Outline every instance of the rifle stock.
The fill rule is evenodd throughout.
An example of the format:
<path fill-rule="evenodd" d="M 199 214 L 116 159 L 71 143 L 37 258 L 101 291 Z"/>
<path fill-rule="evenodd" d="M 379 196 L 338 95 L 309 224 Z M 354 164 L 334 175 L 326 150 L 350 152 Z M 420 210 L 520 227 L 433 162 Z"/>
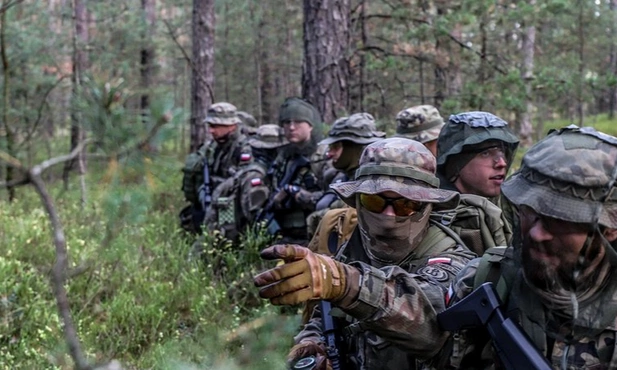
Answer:
<path fill-rule="evenodd" d="M 538 350 L 517 323 L 509 318 L 505 318 L 501 308 L 501 303 L 493 288 L 493 284 L 489 282 L 483 284 L 466 297 L 441 313 L 437 317 L 438 322 L 443 331 L 456 331 L 470 328 L 485 327 L 490 335 L 495 349 L 506 369 L 513 370 L 519 369 L 540 370 L 550 370 L 551 368 L 547 360 Z"/>

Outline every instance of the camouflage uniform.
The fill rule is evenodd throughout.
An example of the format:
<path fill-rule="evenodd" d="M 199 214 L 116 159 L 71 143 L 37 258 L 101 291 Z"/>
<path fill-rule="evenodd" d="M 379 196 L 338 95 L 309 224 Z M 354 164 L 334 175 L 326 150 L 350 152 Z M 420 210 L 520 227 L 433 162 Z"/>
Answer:
<path fill-rule="evenodd" d="M 365 146 L 379 140 L 385 138 L 386 134 L 381 131 L 377 131 L 373 116 L 367 113 L 357 113 L 347 117 L 342 117 L 336 120 L 332 126 L 327 137 L 318 144 L 328 146 L 338 142 L 342 143 L 343 147 L 340 160 L 336 163 L 332 165 L 332 169 L 336 171 L 328 182 L 324 184 L 324 194 L 319 200 L 316 205 L 316 211 L 309 215 L 307 221 L 309 238 L 313 237 L 317 229 L 318 224 L 327 210 L 334 208 L 342 208 L 344 204 L 338 197 L 332 189 L 328 189 L 330 184 L 348 181 L 353 178 L 362 152 Z"/>
<path fill-rule="evenodd" d="M 399 112 L 396 117 L 397 125 L 395 137 L 403 137 L 423 143 L 430 150 L 431 143 L 437 140 L 442 129 L 445 124 L 437 108 L 430 105 L 421 105 L 405 109 Z"/>
<path fill-rule="evenodd" d="M 458 193 L 437 189 L 438 181 L 434 175 L 436 158 L 418 142 L 400 138 L 381 140 L 367 146 L 362 155 L 354 181 L 332 184 L 333 188 L 345 203 L 359 210 L 359 223 L 349 242 L 340 249 L 336 257 L 352 275 L 347 278 L 348 286 L 342 299 L 332 302 L 333 312 L 344 336 L 344 344 L 338 348 L 344 353 L 344 368 L 367 369 L 416 369 L 416 359 L 434 355 L 447 336 L 424 323 L 432 323 L 437 313 L 445 308 L 444 297 L 448 284 L 460 270 L 474 255 L 445 234 L 438 227 L 430 226 L 426 220 L 432 209 L 450 209 L 458 204 Z M 376 227 L 375 223 L 362 219 L 367 212 L 383 219 L 381 214 L 365 211 L 357 201 L 359 194 L 377 194 L 391 190 L 403 197 L 425 204 L 424 208 L 411 216 L 387 218 L 405 219 L 420 229 L 414 231 L 413 241 L 404 240 L 406 246 L 397 246 L 397 258 L 387 261 L 389 254 L 376 247 L 380 240 L 370 241 L 371 227 Z M 295 339 L 297 346 L 322 343 L 321 311 L 315 308 L 311 319 Z"/>
<path fill-rule="evenodd" d="M 562 295 L 549 292 L 528 282 L 521 256 L 526 244 L 520 240 L 505 250 L 505 257 L 498 263 L 500 274 L 497 283 L 505 282 L 508 289 L 499 293 L 506 302 L 506 314 L 518 322 L 537 348 L 549 361 L 554 369 L 617 369 L 617 274 L 611 273 L 617 265 L 617 252 L 607 239 L 601 238 L 598 246 L 607 252 L 598 267 L 592 269 L 598 273 L 576 283 L 575 287 L 590 284 L 588 288 L 574 291 L 563 289 Z M 592 129 L 571 126 L 557 131 L 553 131 L 525 154 L 520 171 L 502 185 L 503 194 L 517 207 L 528 206 L 541 216 L 587 225 L 591 228 L 579 257 L 579 266 L 589 266 L 591 253 L 584 252 L 604 229 L 617 229 L 617 193 L 615 164 L 617 160 L 617 138 L 600 133 Z M 436 368 L 464 368 L 485 369 L 494 368 L 497 357 L 486 342 L 479 339 L 485 336 L 463 331 L 454 336 L 453 345 L 456 351 L 445 350 L 441 357 L 433 362 Z M 452 287 L 452 304 L 466 296 L 484 281 L 475 281 L 483 262 L 476 258 L 460 273 Z M 584 279 L 584 268 L 571 273 Z M 566 239 L 568 230 L 563 230 Z"/>
<path fill-rule="evenodd" d="M 206 149 L 206 155 L 210 172 L 212 194 L 223 194 L 227 185 L 226 180 L 234 178 L 239 171 L 253 162 L 252 151 L 247 138 L 238 128 L 227 137 L 223 144 L 213 140 Z M 233 218 L 233 197 L 218 197 L 212 196 L 213 201 L 210 209 L 206 211 L 206 223 L 212 228 L 218 229 L 221 223 L 229 223 Z M 206 124 L 225 125 L 238 125 L 242 123 L 237 115 L 236 107 L 230 103 L 220 102 L 212 105 L 208 110 L 205 120 Z M 217 189 L 220 185 L 224 185 L 222 189 Z M 222 215 L 219 211 L 225 214 L 221 220 Z"/>
<path fill-rule="evenodd" d="M 266 204 L 270 195 L 270 184 L 267 175 L 267 171 L 276 155 L 277 149 L 288 143 L 282 136 L 278 125 L 272 124 L 259 126 L 254 136 L 247 140 L 252 149 L 254 159 L 252 163 L 242 167 L 234 176 L 229 178 L 217 187 L 213 195 L 213 199 L 225 199 L 225 203 L 234 209 L 227 208 L 229 215 L 222 215 L 219 209 L 219 220 L 216 224 L 217 229 L 223 229 L 226 237 L 232 240 L 236 240 L 240 233 L 249 225 L 255 222 L 258 215 Z"/>
<path fill-rule="evenodd" d="M 299 145 L 290 143 L 280 148 L 277 156 L 268 172 L 271 177 L 272 187 L 275 191 L 270 198 L 273 205 L 274 217 L 280 227 L 280 233 L 284 241 L 300 244 L 308 243 L 306 217 L 314 210 L 316 202 L 323 194 L 317 177 L 312 168 L 311 158 L 314 154 L 317 146 L 316 137 L 318 130 L 314 129 L 310 140 Z M 313 128 L 321 123 L 321 116 L 314 106 L 301 98 L 287 98 L 281 107 L 279 113 L 279 125 L 283 126 L 284 122 L 293 120 L 308 122 Z"/>

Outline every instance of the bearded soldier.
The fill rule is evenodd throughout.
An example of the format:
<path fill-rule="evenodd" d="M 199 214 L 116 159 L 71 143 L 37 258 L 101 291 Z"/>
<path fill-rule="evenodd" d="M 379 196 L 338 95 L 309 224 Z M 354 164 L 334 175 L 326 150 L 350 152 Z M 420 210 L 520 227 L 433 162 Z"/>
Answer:
<path fill-rule="evenodd" d="M 617 237 L 617 138 L 598 132 L 591 128 L 570 127 L 550 132 L 548 136 L 532 147 L 524 156 L 521 169 L 501 186 L 503 195 L 518 208 L 520 220 L 520 235 L 508 248 L 491 253 L 490 258 L 475 259 L 463 270 L 452 285 L 451 304 L 456 303 L 485 281 L 493 282 L 505 304 L 505 313 L 519 324 L 541 354 L 554 369 L 617 369 L 617 351 L 615 345 L 617 338 L 617 253 L 615 249 Z M 465 330 L 455 334 L 441 357 L 433 362 L 435 368 L 468 369 L 501 368 L 500 360 L 492 350 L 486 335 Z M 436 344 L 443 338 L 436 336 L 432 342 Z"/>

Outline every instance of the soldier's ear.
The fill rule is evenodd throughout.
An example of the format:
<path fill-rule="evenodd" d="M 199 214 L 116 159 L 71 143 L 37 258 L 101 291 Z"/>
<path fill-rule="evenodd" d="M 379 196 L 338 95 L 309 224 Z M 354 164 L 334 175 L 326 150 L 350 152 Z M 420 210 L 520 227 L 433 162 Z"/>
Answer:
<path fill-rule="evenodd" d="M 617 240 L 617 229 L 606 228 L 605 230 L 604 228 L 603 234 L 608 241 L 611 242 Z"/>

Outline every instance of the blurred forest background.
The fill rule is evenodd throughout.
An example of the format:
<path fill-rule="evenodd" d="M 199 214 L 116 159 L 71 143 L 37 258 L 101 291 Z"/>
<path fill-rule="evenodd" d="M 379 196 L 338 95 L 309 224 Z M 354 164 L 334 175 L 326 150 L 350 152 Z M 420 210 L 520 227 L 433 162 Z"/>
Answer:
<path fill-rule="evenodd" d="M 135 0 L 113 1 L 63 0 L 0 0 L 0 369 L 88 369 L 119 366 L 129 369 L 284 368 L 284 357 L 300 320 L 257 299 L 250 276 L 264 267 L 257 253 L 268 241 L 260 229 L 245 235 L 241 250 L 213 243 L 204 262 L 190 259 L 191 242 L 177 230 L 177 213 L 183 205 L 180 168 L 185 155 L 205 139 L 204 112 L 212 102 L 227 101 L 254 115 L 260 123 L 277 123 L 278 107 L 286 96 L 303 96 L 317 105 L 328 125 L 340 116 L 362 111 L 374 114 L 381 129 L 393 133 L 396 112 L 417 104 L 433 104 L 445 116 L 465 110 L 488 110 L 506 119 L 521 137 L 523 149 L 544 135 L 548 129 L 569 124 L 590 125 L 614 135 L 617 131 L 617 0 Z"/>

